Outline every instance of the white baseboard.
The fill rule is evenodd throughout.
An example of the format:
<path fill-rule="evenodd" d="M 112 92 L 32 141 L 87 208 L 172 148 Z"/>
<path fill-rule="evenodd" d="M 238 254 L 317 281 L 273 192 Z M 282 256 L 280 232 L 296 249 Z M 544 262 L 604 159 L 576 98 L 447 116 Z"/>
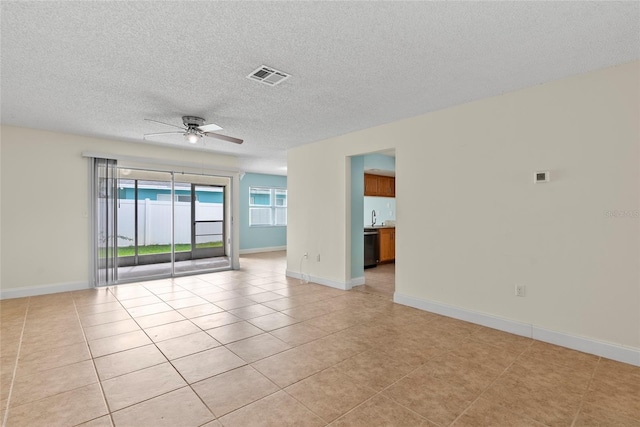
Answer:
<path fill-rule="evenodd" d="M 363 276 L 360 277 L 352 278 L 349 282 L 350 287 L 362 285 L 366 284 L 365 283 L 365 277 Z"/>
<path fill-rule="evenodd" d="M 394 295 L 394 302 L 427 311 L 503 331 L 549 343 L 587 353 L 633 365 L 640 366 L 640 349 L 618 345 L 555 331 L 529 324 L 460 308 L 437 302 L 425 300 L 401 294 L 397 292 Z"/>
<path fill-rule="evenodd" d="M 55 293 L 66 292 L 89 289 L 92 288 L 87 282 L 75 282 L 71 283 L 61 283 L 49 285 L 32 286 L 28 287 L 18 288 L 0 289 L 0 300 L 42 295 Z"/>
<path fill-rule="evenodd" d="M 311 282 L 323 285 L 342 290 L 351 290 L 351 284 L 349 283 L 340 282 L 318 277 L 306 274 L 302 274 L 298 272 L 287 270 L 286 272 L 286 276 Z"/>
<path fill-rule="evenodd" d="M 541 341 L 573 349 L 579 351 L 626 363 L 640 367 L 640 349 L 632 348 L 572 335 L 535 326 L 533 326 L 533 334 L 532 338 Z"/>
<path fill-rule="evenodd" d="M 284 246 L 267 247 L 261 248 L 240 249 L 238 253 L 241 255 L 245 254 L 249 254 L 267 252 L 286 251 L 286 245 Z"/>

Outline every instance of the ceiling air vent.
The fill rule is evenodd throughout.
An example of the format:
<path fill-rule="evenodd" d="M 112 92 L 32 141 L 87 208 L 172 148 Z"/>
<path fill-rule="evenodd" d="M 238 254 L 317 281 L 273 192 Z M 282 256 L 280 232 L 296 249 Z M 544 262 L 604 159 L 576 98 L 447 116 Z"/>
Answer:
<path fill-rule="evenodd" d="M 263 65 L 247 76 L 248 79 L 255 80 L 264 84 L 271 86 L 277 85 L 291 76 L 285 73 Z"/>

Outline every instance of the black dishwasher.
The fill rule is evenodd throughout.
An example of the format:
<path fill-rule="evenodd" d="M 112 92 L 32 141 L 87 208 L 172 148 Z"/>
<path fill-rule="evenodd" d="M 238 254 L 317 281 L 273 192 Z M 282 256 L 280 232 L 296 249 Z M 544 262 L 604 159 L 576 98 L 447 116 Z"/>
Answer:
<path fill-rule="evenodd" d="M 371 268 L 377 266 L 378 258 L 378 231 L 374 229 L 364 229 L 364 268 Z"/>

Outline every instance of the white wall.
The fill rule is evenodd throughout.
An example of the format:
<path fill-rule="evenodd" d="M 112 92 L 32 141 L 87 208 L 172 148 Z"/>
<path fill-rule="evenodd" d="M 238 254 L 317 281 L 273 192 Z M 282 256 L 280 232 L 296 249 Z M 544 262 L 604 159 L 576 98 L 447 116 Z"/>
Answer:
<path fill-rule="evenodd" d="M 185 172 L 200 173 L 218 168 L 232 169 L 237 167 L 237 161 L 234 157 L 127 142 L 110 140 L 6 126 L 0 128 L 2 142 L 1 171 L 1 226 L 2 230 L 0 286 L 4 295 L 20 295 L 16 290 L 44 287 L 49 290 L 87 287 L 89 282 L 90 249 L 89 244 L 89 159 L 82 157 L 82 151 L 93 151 L 146 158 L 157 168 L 164 160 L 168 165 L 180 162 L 202 165 L 200 169 L 196 167 L 181 167 Z M 237 240 L 237 227 L 234 234 Z"/>
<path fill-rule="evenodd" d="M 571 336 L 633 349 L 640 349 L 640 204 L 640 138 L 640 63 L 635 62 L 530 88 L 292 149 L 288 158 L 289 202 L 288 264 L 289 274 L 297 276 L 302 252 L 311 253 L 307 273 L 324 283 L 348 287 L 350 275 L 346 258 L 351 214 L 346 198 L 350 176 L 346 156 L 391 148 L 396 149 L 397 256 L 396 271 L 396 300 L 430 303 L 482 314 Z M 535 170 L 550 170 L 551 183 L 532 184 Z M 514 297 L 514 284 L 526 284 L 527 297 Z M 325 216 L 320 224 L 316 214 L 331 205 L 335 215 Z M 312 253 L 320 250 L 322 262 L 316 262 Z"/>

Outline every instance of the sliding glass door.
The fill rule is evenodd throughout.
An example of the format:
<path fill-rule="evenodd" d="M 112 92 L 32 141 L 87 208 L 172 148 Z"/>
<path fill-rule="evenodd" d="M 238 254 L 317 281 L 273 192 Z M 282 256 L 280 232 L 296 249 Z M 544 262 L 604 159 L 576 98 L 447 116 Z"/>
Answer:
<path fill-rule="evenodd" d="M 224 244 L 225 237 L 224 228 L 224 187 L 212 186 L 205 186 L 192 184 L 192 229 L 193 257 L 198 259 L 219 256 L 223 256 L 225 251 Z"/>
<path fill-rule="evenodd" d="M 94 176 L 95 182 L 96 220 L 95 233 L 97 258 L 96 267 L 96 284 L 101 285 L 135 281 L 141 279 L 164 277 L 230 268 L 231 264 L 228 255 L 229 245 L 226 237 L 230 229 L 226 220 L 230 212 L 227 208 L 227 193 L 231 183 L 230 178 L 117 167 L 114 161 L 96 159 Z"/>
<path fill-rule="evenodd" d="M 117 251 L 118 278 L 127 280 L 142 277 L 164 276 L 172 274 L 172 258 L 174 249 L 173 232 L 172 173 L 143 170 L 135 170 L 118 168 Z"/>

